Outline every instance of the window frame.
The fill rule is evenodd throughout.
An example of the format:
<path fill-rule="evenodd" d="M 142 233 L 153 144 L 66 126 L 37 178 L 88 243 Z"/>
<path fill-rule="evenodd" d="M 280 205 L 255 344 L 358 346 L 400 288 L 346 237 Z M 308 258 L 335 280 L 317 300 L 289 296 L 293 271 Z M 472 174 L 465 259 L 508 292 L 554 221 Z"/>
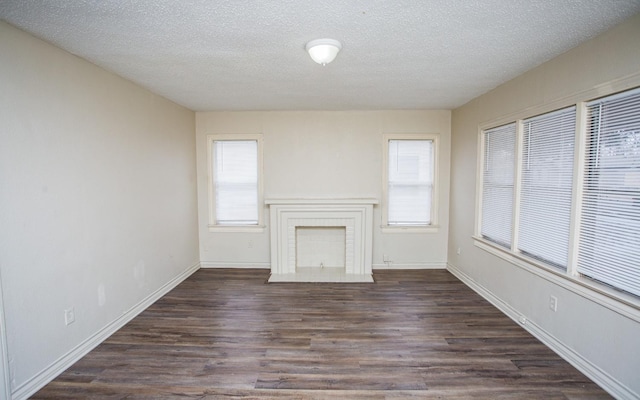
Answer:
<path fill-rule="evenodd" d="M 383 159 L 382 165 L 383 169 L 382 174 L 381 227 L 382 232 L 389 233 L 434 233 L 439 231 L 438 219 L 439 177 L 439 145 L 440 135 L 437 133 L 387 133 L 383 135 L 382 151 Z M 433 157 L 433 169 L 432 192 L 430 216 L 430 224 L 426 225 L 408 224 L 389 224 L 389 184 L 388 180 L 389 154 L 389 142 L 392 140 L 419 140 L 432 141 Z"/>
<path fill-rule="evenodd" d="M 583 186 L 586 166 L 585 159 L 587 128 L 587 104 L 608 97 L 640 90 L 639 81 L 633 86 L 612 87 L 608 94 L 596 90 L 579 93 L 574 96 L 505 116 L 479 124 L 477 134 L 476 201 L 473 241 L 475 246 L 540 277 L 634 320 L 640 323 L 640 297 L 623 291 L 581 275 L 577 270 L 577 258 L 582 210 Z M 529 256 L 518 251 L 519 214 L 522 179 L 521 171 L 523 142 L 523 121 L 541 115 L 553 112 L 576 105 L 576 122 L 574 138 L 574 152 L 573 175 L 568 263 L 566 271 L 557 268 L 538 259 Z M 493 128 L 508 124 L 516 122 L 516 156 L 517 162 L 514 198 L 512 243 L 510 247 L 505 247 L 483 237 L 481 233 L 484 153 L 484 132 Z"/>
<path fill-rule="evenodd" d="M 207 175 L 208 197 L 208 228 L 209 232 L 261 232 L 265 231 L 264 218 L 263 170 L 263 134 L 209 134 L 207 137 Z M 257 224 L 218 224 L 216 217 L 216 201 L 214 179 L 214 166 L 215 158 L 213 149 L 214 143 L 222 141 L 257 141 L 257 186 L 258 196 L 257 203 L 258 219 Z"/>
<path fill-rule="evenodd" d="M 573 205 L 576 199 L 573 192 L 575 185 L 575 163 L 576 151 L 575 144 L 577 121 L 577 106 L 573 105 L 517 121 L 522 125 L 521 140 L 517 156 L 521 164 L 517 170 L 519 183 L 518 190 L 513 192 L 517 199 L 517 207 L 512 218 L 517 219 L 518 230 L 516 234 L 517 242 L 516 251 L 529 257 L 538 260 L 547 265 L 564 270 L 568 269 L 571 234 Z M 554 148 L 552 153 L 543 153 L 546 157 L 571 154 L 571 177 L 568 187 L 561 188 L 568 193 L 568 207 L 563 209 L 557 208 L 553 210 L 567 212 L 564 228 L 567 229 L 566 236 L 557 234 L 565 232 L 555 231 L 556 236 L 563 236 L 559 239 L 566 240 L 566 262 L 555 262 L 551 260 L 552 254 L 535 254 L 533 250 L 528 252 L 523 249 L 523 237 L 530 226 L 537 226 L 537 223 L 527 224 L 522 222 L 525 218 L 524 206 L 527 189 L 530 195 L 527 199 L 530 206 L 532 198 L 537 197 L 530 192 L 541 189 L 535 182 L 541 180 L 548 184 L 546 177 L 535 179 L 535 172 L 540 172 L 535 168 L 524 168 L 528 162 L 532 151 L 534 160 L 536 155 L 540 155 L 540 141 L 548 145 L 550 138 L 543 136 L 542 141 L 538 135 L 542 133 L 546 134 L 550 133 L 544 127 L 545 121 L 557 122 L 563 119 L 567 114 L 571 115 L 571 130 L 561 130 L 562 125 L 553 130 L 554 135 L 553 144 L 565 144 L 565 142 L 559 142 L 560 133 L 573 135 L 566 142 L 571 142 L 571 152 L 564 153 Z M 531 125 L 535 126 L 542 121 L 543 127 L 533 131 L 537 134 L 532 136 Z M 529 207 L 527 217 L 539 210 Z M 546 193 L 541 199 L 539 195 L 537 200 L 549 200 Z M 549 247 L 550 243 L 544 243 L 544 247 Z M 529 246 L 537 247 L 530 242 Z M 528 137 L 529 144 L 525 143 Z M 550 186 L 544 189 L 551 190 Z"/>
<path fill-rule="evenodd" d="M 519 171 L 518 158 L 519 147 L 518 136 L 518 131 L 519 127 L 517 122 L 512 122 L 503 124 L 487 129 L 482 130 L 480 135 L 479 146 L 481 147 L 478 165 L 479 184 L 478 189 L 477 205 L 476 222 L 477 232 L 475 235 L 509 249 L 512 245 L 514 224 L 513 215 L 513 211 L 516 206 L 515 201 L 515 192 L 517 189 L 517 175 Z M 484 229 L 484 214 L 483 216 L 485 193 L 484 188 L 485 174 L 488 170 L 486 164 L 489 158 L 487 154 L 487 134 L 497 132 L 506 128 L 511 128 L 512 124 L 514 129 L 513 134 L 513 158 L 512 162 L 513 166 L 513 179 L 509 186 L 512 191 L 510 225 L 510 236 L 507 243 L 502 242 L 483 233 Z"/>

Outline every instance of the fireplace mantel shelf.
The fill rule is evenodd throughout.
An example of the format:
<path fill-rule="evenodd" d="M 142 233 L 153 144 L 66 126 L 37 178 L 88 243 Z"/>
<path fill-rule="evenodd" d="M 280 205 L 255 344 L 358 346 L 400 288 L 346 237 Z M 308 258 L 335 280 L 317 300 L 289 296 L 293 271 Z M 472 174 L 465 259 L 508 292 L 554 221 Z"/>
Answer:
<path fill-rule="evenodd" d="M 323 204 L 330 205 L 334 204 L 338 205 L 347 204 L 369 204 L 373 205 L 378 204 L 378 200 L 374 198 L 274 198 L 272 199 L 266 199 L 264 204 L 271 205 L 314 205 Z"/>
<path fill-rule="evenodd" d="M 378 203 L 378 199 L 370 198 L 274 198 L 264 201 L 270 207 L 271 276 L 268 282 L 373 282 L 372 273 L 372 236 L 373 206 Z M 299 265 L 296 232 L 298 228 L 328 228 L 345 227 L 345 239 L 344 266 L 338 269 L 330 268 L 323 269 L 321 265 Z"/>

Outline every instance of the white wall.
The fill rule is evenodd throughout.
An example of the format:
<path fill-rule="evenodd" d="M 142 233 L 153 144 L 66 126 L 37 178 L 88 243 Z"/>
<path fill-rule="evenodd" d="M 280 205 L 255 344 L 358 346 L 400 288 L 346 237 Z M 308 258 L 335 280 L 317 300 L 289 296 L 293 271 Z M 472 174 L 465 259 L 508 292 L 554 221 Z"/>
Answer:
<path fill-rule="evenodd" d="M 439 222 L 441 227 L 437 233 L 383 233 L 380 228 L 381 222 L 380 206 L 374 207 L 373 268 L 384 268 L 383 253 L 389 256 L 392 268 L 423 267 L 444 267 L 446 260 L 449 189 L 450 111 L 302 111 L 298 112 L 201 112 L 196 114 L 198 170 L 198 198 L 201 260 L 204 266 L 226 266 L 269 267 L 269 227 L 262 233 L 221 233 L 208 231 L 207 166 L 206 135 L 211 134 L 243 134 L 262 133 L 264 141 L 264 182 L 265 198 L 348 198 L 376 198 L 382 201 L 382 133 L 440 133 L 440 161 Z M 264 208 L 266 222 L 268 225 L 268 209 Z"/>
<path fill-rule="evenodd" d="M 527 117 L 577 102 L 627 88 L 640 85 L 640 14 L 622 25 L 534 69 L 453 111 L 452 120 L 452 161 L 449 254 L 450 269 L 466 279 L 473 286 L 512 315 L 524 315 L 529 321 L 527 325 L 530 329 L 562 351 L 619 397 L 640 397 L 640 319 L 630 317 L 594 301 L 587 295 L 580 295 L 571 287 L 560 286 L 552 279 L 546 279 L 494 256 L 474 246 L 472 238 L 474 230 L 477 149 L 479 125 L 489 121 Z M 558 309 L 555 314 L 547 308 L 550 294 L 558 297 Z M 637 308 L 629 313 L 640 315 Z M 455 254 L 458 247 L 463 251 L 460 255 Z"/>
<path fill-rule="evenodd" d="M 130 316 L 134 307 L 198 266 L 194 113 L 4 23 L 0 21 L 0 136 L 0 270 L 2 278 L 12 388 L 15 395 L 25 395 L 42 381 L 61 358 L 99 335 L 102 329 Z M 65 327 L 63 310 L 75 307 L 75 323 Z"/>

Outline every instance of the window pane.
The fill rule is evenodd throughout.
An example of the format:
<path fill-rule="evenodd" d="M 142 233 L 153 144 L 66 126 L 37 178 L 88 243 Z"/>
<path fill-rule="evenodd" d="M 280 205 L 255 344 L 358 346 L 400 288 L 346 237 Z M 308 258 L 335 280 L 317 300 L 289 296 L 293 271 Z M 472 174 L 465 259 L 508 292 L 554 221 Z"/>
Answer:
<path fill-rule="evenodd" d="M 513 200 L 515 160 L 516 128 L 514 123 L 505 126 L 494 128 L 484 132 L 484 160 L 481 229 L 481 236 L 510 248 L 512 234 Z"/>
<path fill-rule="evenodd" d="M 625 94 L 608 97 L 589 104 L 585 171 L 578 259 L 578 271 L 586 276 L 640 296 L 640 90 L 635 90 Z"/>
<path fill-rule="evenodd" d="M 247 140 L 243 141 L 214 141 L 214 160 L 213 171 L 216 223 L 224 225 L 254 225 L 258 223 L 258 179 L 257 156 L 258 146 L 256 140 Z"/>
<path fill-rule="evenodd" d="M 388 166 L 388 201 L 389 207 L 388 224 L 393 225 L 427 225 L 431 223 L 431 209 L 433 186 L 433 140 L 390 140 L 388 144 L 389 149 Z"/>
<path fill-rule="evenodd" d="M 563 269 L 567 268 L 570 227 L 576 110 L 575 106 L 523 121 L 522 185 L 521 190 L 520 219 L 518 248 L 521 252 Z"/>

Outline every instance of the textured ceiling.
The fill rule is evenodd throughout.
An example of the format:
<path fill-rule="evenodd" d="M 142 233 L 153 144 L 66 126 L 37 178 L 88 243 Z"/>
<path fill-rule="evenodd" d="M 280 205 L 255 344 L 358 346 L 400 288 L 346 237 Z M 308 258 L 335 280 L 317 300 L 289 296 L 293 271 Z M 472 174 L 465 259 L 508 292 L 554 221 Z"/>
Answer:
<path fill-rule="evenodd" d="M 343 0 L 215 0 L 0 0 L 0 18 L 16 26 L 193 110 L 342 110 L 365 109 L 450 109 L 462 105 L 477 96 L 602 32 L 640 11 L 640 0 L 425 0 L 403 1 Z M 307 42 L 324 36 L 342 41 L 343 48 L 334 62 L 324 67 L 314 63 L 303 49 Z"/>

